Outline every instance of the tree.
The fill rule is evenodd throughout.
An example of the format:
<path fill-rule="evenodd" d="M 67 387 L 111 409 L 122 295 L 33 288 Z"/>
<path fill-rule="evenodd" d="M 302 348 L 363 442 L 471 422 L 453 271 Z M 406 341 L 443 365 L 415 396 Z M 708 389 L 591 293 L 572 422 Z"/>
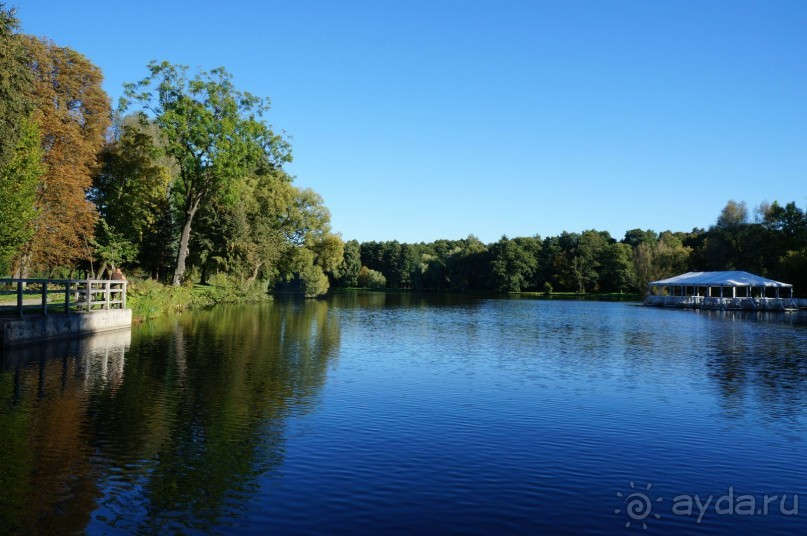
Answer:
<path fill-rule="evenodd" d="M 33 234 L 33 223 L 36 217 L 34 205 L 39 181 L 45 170 L 42 160 L 43 152 L 40 143 L 40 133 L 37 125 L 30 120 L 22 119 L 21 134 L 7 164 L 0 168 L 0 238 L 0 274 L 8 273 L 12 261 L 18 258 L 24 244 L 30 240 Z"/>
<path fill-rule="evenodd" d="M 781 246 L 785 251 L 801 249 L 807 247 L 807 214 L 796 206 L 795 202 L 787 203 L 783 208 L 776 200 L 772 204 L 761 208 L 762 216 L 762 224 L 765 228 L 777 233 L 780 239 Z"/>
<path fill-rule="evenodd" d="M 98 230 L 103 237 L 116 236 L 132 245 L 142 264 L 148 265 L 164 246 L 158 247 L 155 239 L 165 232 L 160 226 L 168 226 L 168 234 L 172 231 L 170 221 L 166 222 L 166 212 L 169 199 L 169 185 L 171 178 L 170 163 L 164 158 L 159 132 L 155 125 L 132 116 L 123 120 L 117 136 L 102 151 L 99 158 L 101 165 L 94 178 L 90 196 L 102 218 L 102 224 Z"/>
<path fill-rule="evenodd" d="M 260 118 L 269 110 L 269 101 L 235 89 L 231 75 L 222 67 L 199 73 L 189 80 L 186 66 L 151 62 L 148 67 L 150 75 L 139 82 L 124 85 L 126 98 L 121 102 L 124 110 L 133 103 L 139 103 L 149 112 L 166 137 L 167 143 L 166 151 L 175 161 L 180 172 L 174 186 L 180 198 L 182 219 L 179 247 L 173 281 L 174 285 L 179 285 L 186 266 L 193 220 L 200 207 L 215 198 L 225 202 L 234 202 L 233 186 L 236 181 L 251 173 L 281 168 L 283 164 L 291 161 L 290 146 Z"/>
<path fill-rule="evenodd" d="M 748 223 L 748 209 L 745 202 L 737 202 L 733 200 L 729 200 L 726 205 L 722 210 L 720 215 L 717 220 L 717 227 L 724 229 L 729 229 L 738 227 L 744 224 Z"/>
<path fill-rule="evenodd" d="M 35 105 L 33 119 L 39 125 L 46 169 L 39 186 L 35 203 L 37 213 L 32 240 L 27 245 L 21 272 L 24 276 L 33 262 L 49 267 L 68 266 L 79 260 L 90 258 L 89 244 L 93 237 L 97 213 L 92 203 L 87 200 L 86 193 L 91 184 L 99 152 L 104 143 L 104 137 L 110 122 L 110 99 L 101 87 L 102 77 L 101 70 L 82 55 L 72 49 L 26 36 L 26 45 L 29 51 L 35 82 L 30 96 Z"/>
<path fill-rule="evenodd" d="M 420 290 L 424 289 L 441 290 L 448 288 L 450 283 L 446 265 L 444 260 L 437 256 L 427 253 L 423 253 L 418 263 L 411 276 L 412 284 L 414 288 Z"/>
<path fill-rule="evenodd" d="M 659 234 L 659 240 L 655 243 L 643 242 L 633 249 L 634 257 L 634 266 L 638 288 L 642 291 L 646 291 L 648 282 L 669 277 L 683 273 L 688 270 L 691 248 L 683 245 L 682 233 L 673 233 L 666 231 Z"/>
<path fill-rule="evenodd" d="M 319 265 L 313 264 L 309 264 L 299 273 L 303 288 L 304 297 L 316 297 L 321 296 L 327 293 L 329 286 L 329 282 L 327 277 Z"/>
<path fill-rule="evenodd" d="M 357 279 L 361 268 L 361 260 L 359 243 L 355 240 L 349 240 L 344 246 L 343 260 L 339 270 L 340 277 L 339 278 L 340 285 L 346 287 L 355 287 L 358 283 Z"/>
<path fill-rule="evenodd" d="M 329 232 L 327 232 L 311 243 L 311 249 L 315 252 L 314 264 L 322 268 L 323 272 L 332 276 L 336 279 L 340 276 L 339 271 L 344 259 L 344 255 L 345 245 L 340 236 Z"/>
<path fill-rule="evenodd" d="M 754 255 L 754 249 L 750 242 L 754 239 L 748 217 L 748 210 L 745 203 L 729 200 L 718 217 L 715 225 L 710 228 L 704 244 L 704 258 L 710 269 L 715 270 L 738 270 L 742 269 L 760 271 L 758 266 L 751 266 L 757 264 L 751 259 Z"/>
<path fill-rule="evenodd" d="M 628 245 L 632 248 L 634 248 L 643 243 L 654 244 L 657 240 L 657 234 L 651 230 L 644 230 L 636 228 L 626 231 L 625 235 L 621 242 Z"/>
<path fill-rule="evenodd" d="M 608 232 L 591 230 L 587 230 L 580 235 L 573 253 L 573 257 L 571 263 L 577 287 L 577 292 L 584 293 L 588 290 L 596 290 L 599 282 L 599 271 L 601 264 L 601 257 L 609 244 L 613 242 Z"/>
<path fill-rule="evenodd" d="M 368 267 L 369 269 L 378 271 L 383 273 L 385 268 L 384 251 L 384 244 L 379 242 L 371 241 L 373 242 L 363 242 L 360 246 L 360 255 L 362 265 Z"/>
<path fill-rule="evenodd" d="M 445 259 L 445 267 L 451 290 L 460 290 L 483 289 L 489 278 L 489 257 L 487 248 L 475 235 L 470 235 L 465 239 L 461 241 L 462 245 L 454 249 Z"/>
<path fill-rule="evenodd" d="M 134 259 L 137 254 L 137 246 L 120 233 L 117 232 L 102 219 L 100 221 L 99 230 L 92 242 L 94 249 L 95 255 L 101 262 L 97 272 L 96 278 L 101 279 L 108 265 L 113 270 Z"/>
<path fill-rule="evenodd" d="M 358 286 L 362 288 L 378 289 L 382 289 L 386 287 L 386 279 L 383 274 L 375 270 L 370 269 L 366 266 L 362 266 L 357 278 Z"/>
<path fill-rule="evenodd" d="M 18 33 L 19 25 L 15 8 L 7 9 L 5 3 L 0 3 L 0 168 L 4 167 L 13 156 L 19 138 L 27 128 L 26 123 L 33 108 L 32 94 L 33 90 L 33 72 L 30 67 L 29 52 L 24 38 Z"/>
<path fill-rule="evenodd" d="M 635 287 L 636 283 L 636 276 L 634 268 L 633 253 L 631 247 L 625 243 L 613 243 L 606 246 L 602 253 L 600 262 L 599 283 L 600 289 L 606 291 L 614 291 L 623 292 L 628 289 Z"/>
<path fill-rule="evenodd" d="M 500 292 L 518 292 L 527 287 L 530 280 L 537 266 L 536 258 L 525 248 L 516 241 L 503 236 L 500 240 L 490 247 L 491 263 L 491 282 L 494 289 Z"/>

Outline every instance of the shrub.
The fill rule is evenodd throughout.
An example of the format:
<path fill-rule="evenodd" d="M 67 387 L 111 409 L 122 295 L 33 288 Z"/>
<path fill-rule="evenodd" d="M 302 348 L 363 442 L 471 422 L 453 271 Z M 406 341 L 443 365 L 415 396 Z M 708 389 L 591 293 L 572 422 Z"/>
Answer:
<path fill-rule="evenodd" d="M 193 287 L 164 285 L 152 279 L 140 280 L 131 280 L 128 285 L 127 300 L 128 307 L 133 310 L 133 321 L 138 322 L 189 309 L 208 306 L 220 303 L 229 303 L 265 300 L 270 298 L 265 290 L 265 283 L 261 282 L 246 283 L 225 274 L 216 274 L 210 278 L 210 285 Z"/>
<path fill-rule="evenodd" d="M 329 286 L 329 280 L 320 267 L 316 265 L 309 265 L 300 274 L 304 295 L 307 297 L 316 297 L 321 296 L 327 293 Z"/>
<path fill-rule="evenodd" d="M 194 298 L 191 290 L 185 287 L 176 287 L 164 285 L 152 279 L 134 280 L 129 282 L 127 293 L 127 303 L 133 312 L 133 321 L 140 322 L 166 314 L 183 310 L 191 306 Z"/>
<path fill-rule="evenodd" d="M 369 269 L 365 266 L 362 266 L 357 279 L 359 287 L 373 289 L 384 289 L 386 286 L 386 277 L 380 272 Z"/>
<path fill-rule="evenodd" d="M 268 299 L 265 282 L 261 281 L 248 282 L 236 277 L 223 273 L 217 273 L 209 278 L 207 287 L 203 287 L 199 292 L 208 294 L 214 303 L 232 303 L 248 301 L 259 301 Z"/>

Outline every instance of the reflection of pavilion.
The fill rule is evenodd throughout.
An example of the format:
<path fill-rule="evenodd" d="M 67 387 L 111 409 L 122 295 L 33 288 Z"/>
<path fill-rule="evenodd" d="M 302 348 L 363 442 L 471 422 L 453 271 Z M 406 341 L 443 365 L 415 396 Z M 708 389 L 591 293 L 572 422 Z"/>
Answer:
<path fill-rule="evenodd" d="M 798 309 L 797 301 L 793 297 L 793 288 L 791 284 L 783 283 L 742 271 L 721 271 L 719 272 L 691 272 L 670 278 L 649 283 L 648 295 L 644 301 L 645 305 L 669 306 L 693 308 L 728 310 L 769 310 L 794 311 Z"/>

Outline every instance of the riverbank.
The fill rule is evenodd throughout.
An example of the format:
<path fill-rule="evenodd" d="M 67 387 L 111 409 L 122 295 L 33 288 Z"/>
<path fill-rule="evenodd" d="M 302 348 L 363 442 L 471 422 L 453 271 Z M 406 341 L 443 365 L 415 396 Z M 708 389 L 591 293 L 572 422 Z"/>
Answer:
<path fill-rule="evenodd" d="M 555 292 L 549 293 L 534 291 L 527 291 L 504 293 L 498 293 L 494 291 L 475 290 L 471 291 L 433 290 L 417 290 L 400 288 L 378 289 L 348 287 L 332 289 L 332 292 L 368 292 L 391 293 L 413 293 L 436 294 L 454 294 L 486 297 L 495 296 L 502 296 L 525 297 L 543 299 L 575 300 L 586 301 L 643 301 L 643 296 L 639 293 L 593 293 Z"/>
<path fill-rule="evenodd" d="M 208 307 L 219 304 L 267 301 L 273 299 L 266 291 L 265 284 L 257 281 L 247 285 L 222 275 L 212 277 L 207 284 L 198 284 L 178 286 L 165 285 L 153 280 L 134 280 L 129 282 L 128 305 L 132 310 L 132 323 L 137 324 L 166 315 L 203 307 Z"/>
<path fill-rule="evenodd" d="M 225 277 L 213 277 L 208 284 L 198 284 L 176 287 L 160 283 L 153 280 L 131 281 L 129 285 L 129 306 L 133 311 L 133 323 L 137 324 L 166 315 L 219 304 L 246 303 L 272 300 L 274 295 L 289 297 L 300 295 L 296 293 L 277 291 L 269 294 L 260 282 L 246 285 Z M 642 296 L 638 293 L 593 293 L 555 292 L 550 294 L 526 291 L 502 294 L 488 291 L 420 291 L 409 289 L 370 289 L 349 287 L 331 289 L 331 293 L 365 292 L 387 294 L 453 294 L 483 297 L 500 296 L 521 297 L 535 299 L 591 301 L 642 301 Z"/>

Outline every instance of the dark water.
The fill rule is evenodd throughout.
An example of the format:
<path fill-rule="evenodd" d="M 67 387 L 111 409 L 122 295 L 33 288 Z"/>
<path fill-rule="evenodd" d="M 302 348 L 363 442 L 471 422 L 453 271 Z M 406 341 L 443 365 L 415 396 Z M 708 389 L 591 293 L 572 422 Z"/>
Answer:
<path fill-rule="evenodd" d="M 341 294 L 324 301 L 282 301 L 258 306 L 224 307 L 91 338 L 7 353 L 0 368 L 0 532 L 121 534 L 184 533 L 262 534 L 451 533 L 473 534 L 600 533 L 787 534 L 807 532 L 807 326 L 803 315 L 750 316 L 646 308 L 630 304 L 382 294 Z"/>

